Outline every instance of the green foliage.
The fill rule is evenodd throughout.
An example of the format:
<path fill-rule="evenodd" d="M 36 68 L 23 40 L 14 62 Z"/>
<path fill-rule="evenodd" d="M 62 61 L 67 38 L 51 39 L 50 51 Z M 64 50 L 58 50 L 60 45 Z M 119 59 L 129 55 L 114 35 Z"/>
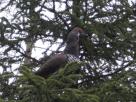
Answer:
<path fill-rule="evenodd" d="M 136 2 L 132 0 L 132 3 L 128 0 L 71 0 L 23 0 L 1 0 L 0 3 L 0 47 L 0 102 L 135 102 L 136 100 L 136 62 L 136 15 Z M 68 32 L 75 26 L 82 27 L 88 36 L 84 38 L 81 38 L 80 49 L 81 49 L 80 58 L 84 63 L 68 63 L 65 67 L 60 69 L 56 72 L 51 75 L 46 79 L 34 75 L 33 72 L 36 68 L 42 65 L 47 60 L 49 56 L 57 52 L 61 51 L 62 46 L 63 47 L 67 37 Z M 32 57 L 34 49 L 39 50 L 44 50 L 45 55 L 40 59 L 36 59 L 35 57 Z M 37 47 L 35 46 L 38 41 L 42 41 L 45 46 L 45 48 L 40 49 L 40 46 Z M 62 42 L 59 42 L 59 47 L 52 51 L 55 43 L 56 45 L 61 38 Z M 47 56 L 49 51 L 51 54 Z M 8 14 L 5 16 L 2 14 Z"/>
<path fill-rule="evenodd" d="M 100 94 L 99 92 L 101 100 L 104 102 L 116 102 L 120 100 L 121 102 L 126 101 L 126 102 L 135 101 L 135 94 L 136 92 L 134 83 L 133 85 L 130 80 L 133 80 L 134 81 L 133 75 L 130 74 L 134 73 L 132 74 L 136 73 L 131 71 L 129 73 L 125 72 L 123 72 L 119 75 L 118 75 L 106 82 L 101 85 Z"/>
<path fill-rule="evenodd" d="M 78 85 L 77 87 L 78 80 L 82 77 L 80 75 L 76 74 L 74 74 L 74 70 L 71 70 L 71 68 L 76 68 L 76 72 L 78 66 L 78 69 L 81 64 L 77 63 L 71 63 L 67 65 L 66 64 L 65 68 L 60 69 L 58 73 L 54 73 L 54 75 L 53 75 L 47 79 L 45 79 L 39 76 L 34 75 L 27 67 L 24 67 L 22 71 L 22 74 L 17 82 L 19 84 L 16 88 L 18 91 L 18 93 L 16 93 L 15 99 L 20 102 L 31 102 L 29 101 L 36 102 L 73 102 L 98 102 L 99 99 L 98 96 L 95 95 L 91 93 L 90 94 L 86 92 L 87 91 L 82 89 L 82 88 L 77 89 Z"/>

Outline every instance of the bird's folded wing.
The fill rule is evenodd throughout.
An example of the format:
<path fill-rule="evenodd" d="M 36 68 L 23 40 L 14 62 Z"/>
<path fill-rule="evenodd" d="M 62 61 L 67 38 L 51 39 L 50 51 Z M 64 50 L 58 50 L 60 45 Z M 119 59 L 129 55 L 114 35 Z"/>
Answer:
<path fill-rule="evenodd" d="M 46 78 L 47 77 L 51 74 L 55 72 L 62 66 L 66 64 L 67 60 L 67 58 L 65 54 L 58 54 L 54 56 L 52 56 L 47 62 L 46 60 L 45 64 L 43 64 L 39 70 L 34 74 L 39 75 Z"/>

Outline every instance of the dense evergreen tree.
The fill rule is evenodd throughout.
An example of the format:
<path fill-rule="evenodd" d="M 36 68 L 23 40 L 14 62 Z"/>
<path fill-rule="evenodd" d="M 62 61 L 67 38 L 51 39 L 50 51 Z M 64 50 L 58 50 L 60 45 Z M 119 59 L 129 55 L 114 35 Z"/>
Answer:
<path fill-rule="evenodd" d="M 3 102 L 135 102 L 136 100 L 136 53 L 136 2 L 132 0 L 2 0 L 0 3 L 0 50 L 1 59 L 0 57 L 0 101 Z M 74 26 L 78 26 L 84 29 L 88 37 L 81 39 L 80 46 L 80 55 L 81 63 L 70 63 L 65 66 L 52 75 L 47 79 L 34 75 L 33 72 L 43 64 L 52 55 L 61 51 L 65 44 L 66 39 L 69 32 Z M 43 50 L 43 56 L 38 59 L 33 56 L 34 50 Z M 40 45 L 35 45 L 41 41 L 45 45 L 44 48 L 40 48 Z M 53 48 L 56 43 L 58 47 Z"/>

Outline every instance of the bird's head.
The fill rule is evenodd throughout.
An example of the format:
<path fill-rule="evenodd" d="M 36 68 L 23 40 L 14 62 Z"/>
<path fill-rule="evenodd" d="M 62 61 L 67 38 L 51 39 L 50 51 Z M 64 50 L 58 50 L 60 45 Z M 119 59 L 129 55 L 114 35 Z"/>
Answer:
<path fill-rule="evenodd" d="M 79 42 L 79 38 L 85 36 L 87 36 L 82 28 L 78 27 L 75 27 L 68 35 L 67 39 L 67 43 L 69 43 L 76 42 L 74 43 Z"/>
<path fill-rule="evenodd" d="M 81 37 L 79 36 L 85 36 L 85 34 L 82 28 L 76 27 L 71 31 L 70 32 L 68 35 L 67 40 L 67 44 L 65 49 L 64 52 L 70 54 L 77 56 L 79 56 L 79 40 Z"/>

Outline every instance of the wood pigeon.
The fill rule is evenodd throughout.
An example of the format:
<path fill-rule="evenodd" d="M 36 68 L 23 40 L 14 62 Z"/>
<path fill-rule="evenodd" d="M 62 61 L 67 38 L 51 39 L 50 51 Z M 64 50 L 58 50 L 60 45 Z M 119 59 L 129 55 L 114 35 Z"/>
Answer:
<path fill-rule="evenodd" d="M 80 61 L 79 56 L 79 39 L 80 35 L 84 35 L 84 33 L 83 29 L 79 28 L 80 27 L 75 27 L 68 35 L 66 45 L 67 43 L 66 47 L 62 53 L 58 54 L 57 54 L 53 56 L 43 64 L 39 70 L 35 72 L 35 74 L 43 77 L 46 78 L 51 74 L 57 71 L 60 67 L 64 66 L 68 63 L 71 62 Z"/>

